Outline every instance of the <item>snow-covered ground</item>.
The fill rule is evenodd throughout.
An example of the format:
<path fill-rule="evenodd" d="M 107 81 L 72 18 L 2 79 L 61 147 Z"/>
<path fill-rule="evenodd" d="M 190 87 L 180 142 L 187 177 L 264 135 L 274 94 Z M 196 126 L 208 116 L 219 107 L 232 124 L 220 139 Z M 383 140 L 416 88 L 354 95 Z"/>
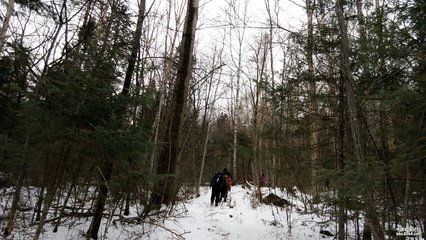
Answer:
<path fill-rule="evenodd" d="M 242 239 L 246 240 L 265 239 L 334 239 L 333 235 L 330 237 L 320 234 L 321 229 L 334 233 L 336 228 L 335 223 L 327 212 L 331 209 L 320 204 L 313 206 L 318 211 L 312 211 L 310 206 L 305 206 L 303 199 L 307 200 L 311 197 L 293 189 L 292 194 L 283 191 L 262 188 L 263 198 L 271 193 L 287 200 L 292 204 L 285 207 L 279 207 L 262 203 L 255 196 L 257 192 L 256 188 L 247 189 L 240 186 L 234 186 L 227 202 L 221 203 L 216 207 L 210 205 L 210 197 L 211 191 L 209 187 L 203 187 L 200 191 L 201 196 L 179 203 L 164 219 L 154 215 L 139 222 L 134 221 L 142 209 L 133 206 L 131 210 L 131 216 L 124 217 L 116 215 L 109 219 L 104 216 L 99 234 L 99 239 L 182 239 L 207 240 Z M 86 218 L 65 218 L 63 222 L 56 233 L 53 232 L 53 221 L 46 223 L 41 239 L 85 239 L 84 235 L 89 227 L 91 217 Z M 25 220 L 18 220 L 11 239 L 32 239 L 36 228 L 35 224 L 29 222 L 31 212 L 23 213 L 17 217 Z M 354 228 L 349 222 L 348 227 L 349 239 L 354 239 Z M 1 223 L 2 230 L 5 226 L 5 219 Z M 27 217 L 22 218 L 25 213 Z"/>
<path fill-rule="evenodd" d="M 210 206 L 210 188 L 203 188 L 201 196 L 188 202 L 186 206 L 188 212 L 186 217 L 166 221 L 165 225 L 169 228 L 173 229 L 177 232 L 186 233 L 181 236 L 187 239 L 275 239 L 322 239 L 319 233 L 321 219 L 311 214 L 302 214 L 297 211 L 303 208 L 303 204 L 297 200 L 293 202 L 297 206 L 282 208 L 271 205 L 259 204 L 253 196 L 253 191 L 246 188 L 244 189 L 240 186 L 235 186 L 230 193 L 230 201 L 225 203 L 221 203 L 218 207 Z M 154 239 L 172 239 L 173 236 L 163 231 L 156 231 L 150 236 Z M 263 189 L 264 195 L 268 194 L 268 189 Z M 277 195 L 284 195 L 282 192 Z"/>

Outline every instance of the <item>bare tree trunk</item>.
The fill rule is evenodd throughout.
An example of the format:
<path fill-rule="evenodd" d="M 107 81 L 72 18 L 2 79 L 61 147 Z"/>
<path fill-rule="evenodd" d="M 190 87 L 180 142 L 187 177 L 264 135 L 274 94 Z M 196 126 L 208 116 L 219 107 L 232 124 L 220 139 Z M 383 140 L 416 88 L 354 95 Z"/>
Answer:
<path fill-rule="evenodd" d="M 155 161 L 157 157 L 157 148 L 159 132 L 160 127 L 161 117 L 163 113 L 166 100 L 166 85 L 171 82 L 172 70 L 172 63 L 171 59 L 175 56 L 175 51 L 174 51 L 178 35 L 180 22 L 180 16 L 178 16 L 176 20 L 176 29 L 174 29 L 174 33 L 170 40 L 170 46 L 168 46 L 169 40 L 169 36 L 167 33 L 164 46 L 165 57 L 163 63 L 163 77 L 162 82 L 159 89 L 160 95 L 159 105 L 153 125 L 153 141 L 155 146 L 150 158 L 150 174 L 154 174 L 155 166 Z M 167 29 L 170 29 L 171 15 L 172 7 L 172 3 L 168 0 L 167 23 Z"/>
<path fill-rule="evenodd" d="M 203 147 L 203 152 L 200 171 L 198 183 L 196 189 L 197 196 L 199 196 L 199 191 L 203 177 L 205 161 L 207 153 L 208 142 L 210 138 L 211 128 L 211 118 L 217 96 L 217 92 L 219 87 L 219 83 L 213 88 L 214 76 L 214 71 L 219 68 L 222 69 L 222 59 L 224 40 L 222 46 L 219 50 L 215 47 L 214 55 L 212 61 L 212 71 L 206 76 L 210 75 L 206 84 L 207 91 L 205 99 L 204 107 L 204 111 L 202 123 L 202 132 L 201 136 L 205 135 L 205 139 Z M 218 60 L 219 67 L 216 65 Z M 222 71 L 221 70 L 219 74 L 220 76 Z"/>
<path fill-rule="evenodd" d="M 0 52 L 2 52 L 7 40 L 6 41 L 7 37 L 6 36 L 8 28 L 9 28 L 10 20 L 14 12 L 14 10 L 15 0 L 9 0 L 7 7 L 6 14 L 3 20 L 3 24 L 1 29 L 0 30 Z"/>
<path fill-rule="evenodd" d="M 59 161 L 56 166 L 57 167 L 56 171 L 55 176 L 51 177 L 51 181 L 48 183 L 46 195 L 44 199 L 42 214 L 39 222 L 33 239 L 37 240 L 40 238 L 48 213 L 50 207 L 59 186 L 62 181 L 65 171 L 67 168 L 67 163 L 70 155 L 71 149 L 64 145 L 61 150 L 59 157 Z M 47 159 L 51 158 L 49 151 L 47 154 Z"/>
<path fill-rule="evenodd" d="M 52 184 L 52 185 L 47 187 L 47 191 L 46 196 L 44 199 L 44 201 L 42 213 L 39 223 L 38 223 L 36 231 L 33 239 L 36 240 L 38 240 L 40 237 L 44 224 L 48 214 L 48 211 L 54 198 L 57 188 L 56 184 Z"/>
<path fill-rule="evenodd" d="M 238 179 L 237 166 L 237 156 L 238 148 L 237 150 L 238 138 L 238 132 L 239 122 L 238 118 L 239 100 L 239 86 L 240 74 L 237 74 L 236 92 L 235 103 L 232 121 L 233 123 L 233 146 L 232 163 L 232 167 L 233 171 L 234 179 Z"/>
<path fill-rule="evenodd" d="M 340 62 L 340 69 L 344 85 L 345 92 L 348 110 L 350 118 L 350 122 L 352 135 L 354 143 L 354 147 L 356 151 L 356 157 L 359 163 L 363 163 L 363 151 L 361 142 L 360 131 L 360 127 L 359 120 L 357 114 L 357 108 L 356 97 L 353 88 L 353 78 L 350 67 L 349 58 L 349 51 L 350 49 L 346 23 L 344 16 L 343 4 L 343 0 L 337 0 L 335 9 L 338 21 L 338 25 L 340 33 L 340 47 L 341 51 Z"/>
<path fill-rule="evenodd" d="M 357 111 L 355 95 L 353 89 L 353 79 L 350 68 L 349 57 L 349 41 L 346 24 L 344 16 L 344 4 L 343 0 L 337 0 L 335 8 L 338 21 L 338 25 L 340 33 L 340 48 L 341 52 L 339 69 L 341 73 L 340 94 L 344 96 L 346 95 L 346 103 L 350 118 L 351 130 L 357 159 L 360 165 L 363 161 L 363 152 L 361 147 L 359 122 L 357 116 Z M 339 213 L 338 214 L 339 218 L 338 222 L 339 228 L 338 238 L 341 240 L 345 239 L 345 219 L 344 206 L 345 200 L 343 196 L 339 196 Z M 339 160 L 340 171 L 344 171 L 342 164 L 342 160 Z M 342 105 L 345 99 L 341 96 L 340 100 Z M 339 189 L 339 195 L 344 186 Z M 344 116 L 341 116 L 342 120 L 343 122 Z M 342 141 L 341 136 L 339 141 Z M 344 128 L 344 125 L 340 127 Z M 344 131 L 342 128 L 340 131 Z"/>
<path fill-rule="evenodd" d="M 267 45 L 268 43 L 266 38 L 262 34 L 261 40 L 257 42 L 257 46 L 253 49 L 254 53 L 253 56 L 256 66 L 255 68 L 256 72 L 256 77 L 254 81 L 250 81 L 250 96 L 252 112 L 253 112 L 252 119 L 251 133 L 253 141 L 252 146 L 253 151 L 252 164 L 252 173 L 254 180 L 255 184 L 259 185 L 258 178 L 260 174 L 261 166 L 261 154 L 262 140 L 260 134 L 263 122 L 262 114 L 263 115 L 262 110 L 264 106 L 264 100 L 262 86 L 264 83 L 263 77 L 267 58 Z"/>
<path fill-rule="evenodd" d="M 244 8 L 243 16 L 239 16 L 239 9 L 237 5 L 235 0 L 229 2 L 230 40 L 231 44 L 234 40 L 232 37 L 233 26 L 241 24 L 237 21 L 243 21 L 242 26 L 242 30 L 236 30 L 238 45 L 237 55 L 235 58 L 233 55 L 232 45 L 231 47 L 231 57 L 233 64 L 236 68 L 235 73 L 236 71 L 235 95 L 233 101 L 233 114 L 232 118 L 233 128 L 233 143 L 232 166 L 233 176 L 236 181 L 238 179 L 237 164 L 237 155 L 238 151 L 237 147 L 238 143 L 239 113 L 240 104 L 239 100 L 241 76 L 242 72 L 242 61 L 243 41 L 245 37 L 246 24 L 247 18 L 247 3 Z"/>
<path fill-rule="evenodd" d="M 13 230 L 13 228 L 15 221 L 16 212 L 19 206 L 20 197 L 20 193 L 22 188 L 22 184 L 23 176 L 26 166 L 26 162 L 23 162 L 20 167 L 17 178 L 15 188 L 15 192 L 13 196 L 13 199 L 11 209 L 9 213 L 7 225 L 4 231 L 4 235 L 6 236 L 10 235 Z"/>
<path fill-rule="evenodd" d="M 73 179 L 73 182 L 72 182 L 65 198 L 64 201 L 63 205 L 59 213 L 59 215 L 57 221 L 53 230 L 53 231 L 55 234 L 58 230 L 58 228 L 61 223 L 62 218 L 65 212 L 66 206 L 68 203 L 70 197 L 75 186 L 75 179 Z"/>
<path fill-rule="evenodd" d="M 272 187 L 275 187 L 276 183 L 277 161 L 276 147 L 277 145 L 277 122 L 276 111 L 273 107 L 271 115 L 271 121 L 273 126 L 272 135 L 272 156 L 271 169 L 270 174 L 267 174 L 267 176 L 270 176 L 270 182 Z M 273 23 L 273 19 L 271 9 L 270 1 L 264 0 L 268 15 L 269 29 L 269 43 L 268 41 L 269 49 L 269 53 L 270 61 L 271 83 L 272 89 L 275 90 L 275 86 L 274 57 L 273 44 L 274 36 L 273 27 L 274 29 Z M 278 3 L 277 1 L 274 2 L 275 9 L 277 12 L 277 7 Z"/>
<path fill-rule="evenodd" d="M 136 29 L 134 33 L 132 45 L 131 50 L 131 54 L 128 62 L 128 66 L 126 72 L 123 86 L 122 90 L 122 94 L 126 95 L 129 91 L 130 89 L 131 81 L 134 70 L 137 57 L 138 53 L 140 49 L 140 44 L 142 33 L 142 29 L 145 11 L 146 0 L 140 0 L 139 5 L 139 9 L 136 27 Z"/>
<path fill-rule="evenodd" d="M 109 44 L 110 44 L 109 39 L 111 32 L 111 22 L 106 19 L 108 19 L 108 15 L 109 13 L 112 19 L 114 17 L 113 16 L 117 10 L 115 5 L 114 0 L 107 0 L 106 2 L 102 1 L 100 3 L 101 6 L 99 19 L 96 34 L 97 47 L 100 47 L 99 52 L 100 52 L 100 56 L 104 56 L 106 48 Z"/>
<path fill-rule="evenodd" d="M 14 224 L 15 222 L 16 212 L 19 206 L 20 197 L 20 193 L 22 188 L 22 183 L 25 169 L 27 165 L 26 157 L 27 157 L 26 153 L 27 153 L 29 141 L 29 132 L 27 132 L 24 148 L 24 159 L 22 159 L 18 173 L 16 181 L 15 190 L 13 197 L 11 209 L 9 213 L 8 219 L 6 227 L 4 231 L 4 235 L 6 236 L 10 235 L 13 230 Z"/>
<path fill-rule="evenodd" d="M 100 171 L 101 179 L 102 179 L 100 183 L 98 196 L 96 202 L 94 214 L 88 231 L 87 234 L 87 238 L 97 239 L 98 237 L 98 233 L 103 216 L 103 213 L 107 197 L 108 191 L 108 185 L 107 185 L 111 177 L 113 166 L 113 165 L 110 160 L 105 160 L 105 163 L 101 172 Z"/>
<path fill-rule="evenodd" d="M 156 115 L 153 125 L 152 129 L 153 131 L 153 142 L 155 147 L 154 148 L 151 154 L 150 161 L 150 174 L 153 174 L 154 172 L 154 168 L 156 156 L 156 147 L 158 142 L 159 130 L 164 101 L 165 95 L 165 90 L 164 86 L 161 86 L 160 89 L 160 97 L 159 106 Z"/>
<path fill-rule="evenodd" d="M 39 221 L 41 216 L 41 210 L 42 204 L 44 200 L 45 185 L 44 182 L 39 191 L 39 195 L 38 198 L 34 211 L 32 219 L 33 222 L 34 220 L 34 215 L 35 217 L 35 221 Z"/>
<path fill-rule="evenodd" d="M 403 213 L 402 226 L 405 227 L 407 226 L 408 219 L 409 213 L 408 215 L 409 209 L 409 205 L 410 187 L 410 165 L 407 161 L 406 172 L 406 184 L 405 191 L 404 204 Z"/>
<path fill-rule="evenodd" d="M 57 40 L 59 37 L 62 29 L 65 24 L 65 23 L 69 20 L 65 18 L 66 14 L 65 15 L 66 10 L 67 0 L 64 0 L 62 4 L 60 13 L 59 14 L 59 21 L 56 27 L 56 30 L 54 35 L 51 41 L 51 44 L 46 54 L 44 62 L 43 73 L 46 74 L 49 68 L 49 63 L 51 55 L 54 53 L 55 46 L 56 48 L 58 44 Z"/>
<path fill-rule="evenodd" d="M 161 177 L 160 181 L 154 188 L 150 203 L 151 207 L 162 204 L 169 204 L 173 202 L 179 187 L 178 180 L 180 163 L 182 154 L 181 135 L 187 98 L 189 89 L 189 83 L 192 74 L 193 58 L 193 49 L 195 37 L 196 25 L 198 18 L 198 0 L 189 0 L 182 39 L 180 47 L 180 52 L 177 76 L 173 94 L 171 116 L 167 125 L 165 144 L 161 151 L 160 158 L 158 163 L 157 172 Z M 151 209 L 147 208 L 146 214 Z"/>
<path fill-rule="evenodd" d="M 350 121 L 352 136 L 354 144 L 355 154 L 359 164 L 364 164 L 364 157 L 363 146 L 361 140 L 361 134 L 360 123 L 358 115 L 357 101 L 353 87 L 353 77 L 351 73 L 349 59 L 349 41 L 346 24 L 344 16 L 344 5 L 343 0 L 337 0 L 335 8 L 339 26 L 341 46 L 340 47 L 341 53 L 340 60 L 340 68 L 346 94 L 346 98 Z M 374 193 L 368 192 L 364 196 L 366 200 L 366 212 L 364 228 L 364 234 L 363 239 L 371 239 L 373 232 L 375 238 L 382 239 L 384 238 L 384 234 L 376 213 L 374 203 Z"/>
<path fill-rule="evenodd" d="M 235 104 L 233 108 L 233 115 L 232 119 L 233 125 L 233 147 L 232 164 L 233 174 L 235 179 L 238 179 L 237 166 L 237 150 L 238 138 L 239 118 L 238 120 L 239 114 L 239 98 L 241 71 L 241 48 L 239 51 L 239 58 L 238 62 L 237 71 L 235 91 L 235 100 L 234 102 Z"/>
<path fill-rule="evenodd" d="M 360 43 L 361 48 L 360 55 L 365 56 L 365 53 L 368 53 L 367 44 L 367 33 L 366 29 L 365 18 L 363 12 L 363 7 L 362 0 L 356 0 L 357 14 L 358 21 L 359 25 Z M 361 58 L 362 62 L 363 74 L 366 78 L 370 76 L 370 71 L 368 59 L 365 58 L 367 57 L 362 57 L 364 58 Z"/>
<path fill-rule="evenodd" d="M 140 52 L 140 44 L 142 33 L 142 29 L 145 11 L 146 0 L 140 0 L 139 4 L 139 8 L 137 21 L 132 43 L 130 57 L 129 55 L 128 65 L 125 76 L 122 90 L 121 94 L 124 96 L 129 94 L 131 82 L 132 82 L 132 77 L 135 70 L 136 61 Z M 131 191 L 130 186 L 132 185 L 127 184 L 124 189 L 125 201 L 125 206 L 124 215 L 127 216 L 130 214 L 129 209 L 130 193 Z M 139 80 L 136 80 L 136 84 L 135 95 L 139 97 L 140 87 Z M 137 110 L 137 104 L 133 109 L 132 113 L 133 117 L 131 122 L 134 123 L 135 121 Z M 129 158 L 129 166 L 135 166 L 132 163 L 133 159 Z M 142 75 L 141 80 L 144 76 L 144 69 L 142 67 L 141 73 Z M 127 182 L 131 182 L 129 175 L 126 180 Z M 121 107 L 123 107 L 122 111 L 125 112 L 126 105 Z"/>
<path fill-rule="evenodd" d="M 308 70 L 309 93 L 310 99 L 310 118 L 310 149 L 311 171 L 311 187 L 315 196 L 318 192 L 317 178 L 318 164 L 318 125 L 316 116 L 318 111 L 316 91 L 316 84 L 314 76 L 313 50 L 314 45 L 313 26 L 313 4 L 311 0 L 306 0 L 306 8 L 308 20 L 307 54 Z"/>
<path fill-rule="evenodd" d="M 196 190 L 198 197 L 199 195 L 199 191 L 201 184 L 204 170 L 205 160 L 207 152 L 207 147 L 210 135 L 211 128 L 211 124 L 209 120 L 207 123 L 207 129 L 205 141 L 203 147 L 203 153 L 202 157 L 201 164 L 200 172 L 198 181 L 197 190 Z"/>
<path fill-rule="evenodd" d="M 345 173 L 345 167 L 344 163 L 345 157 L 345 148 L 344 150 L 345 142 L 345 109 L 344 84 L 341 78 L 339 82 L 339 87 L 338 120 L 337 146 L 337 168 L 341 173 Z M 338 240 L 345 240 L 345 232 L 346 216 L 345 212 L 346 198 L 342 193 L 345 187 L 343 180 L 340 186 L 338 186 L 338 230 Z"/>

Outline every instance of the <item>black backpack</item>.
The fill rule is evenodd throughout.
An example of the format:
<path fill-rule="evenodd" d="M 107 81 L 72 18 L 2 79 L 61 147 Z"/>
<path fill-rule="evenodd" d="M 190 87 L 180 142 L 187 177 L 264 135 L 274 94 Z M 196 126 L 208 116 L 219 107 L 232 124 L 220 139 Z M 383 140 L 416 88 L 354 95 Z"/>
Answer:
<path fill-rule="evenodd" d="M 221 172 L 217 172 L 213 177 L 211 182 L 211 186 L 221 186 L 223 185 L 225 181 L 224 180 L 224 176 Z"/>

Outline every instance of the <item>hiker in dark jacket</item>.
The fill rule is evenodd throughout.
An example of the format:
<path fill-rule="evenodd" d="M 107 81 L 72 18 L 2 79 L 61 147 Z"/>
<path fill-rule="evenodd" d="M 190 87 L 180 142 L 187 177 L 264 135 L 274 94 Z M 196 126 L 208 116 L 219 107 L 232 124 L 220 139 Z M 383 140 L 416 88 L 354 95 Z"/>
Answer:
<path fill-rule="evenodd" d="M 221 199 L 222 199 L 226 202 L 228 194 L 229 190 L 230 191 L 232 184 L 232 176 L 225 167 L 222 173 L 224 177 L 225 181 L 225 184 L 222 185 L 221 190 Z"/>
<path fill-rule="evenodd" d="M 214 202 L 216 207 L 217 206 L 220 201 L 220 198 L 221 192 L 223 188 L 224 182 L 225 184 L 224 175 L 220 172 L 216 172 L 212 178 L 210 185 L 212 188 L 211 200 L 211 204 L 212 206 Z"/>
<path fill-rule="evenodd" d="M 230 173 L 227 168 L 224 168 L 222 173 L 226 176 L 229 176 L 232 180 L 232 175 Z"/>

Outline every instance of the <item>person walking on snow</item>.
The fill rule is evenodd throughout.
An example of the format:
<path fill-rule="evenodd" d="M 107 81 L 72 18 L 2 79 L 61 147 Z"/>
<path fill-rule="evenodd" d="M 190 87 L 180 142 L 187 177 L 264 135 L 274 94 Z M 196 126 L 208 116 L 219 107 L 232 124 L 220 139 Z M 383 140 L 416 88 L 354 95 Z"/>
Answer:
<path fill-rule="evenodd" d="M 226 202 L 228 194 L 228 193 L 231 189 L 232 183 L 232 175 L 228 172 L 227 168 L 224 168 L 222 174 L 223 174 L 225 179 L 225 183 L 222 188 L 221 195 L 221 199 L 224 199 L 225 203 Z"/>
<path fill-rule="evenodd" d="M 216 172 L 212 178 L 210 185 L 212 188 L 211 199 L 211 204 L 212 206 L 214 202 L 216 207 L 217 206 L 221 199 L 221 194 L 225 181 L 223 173 L 218 171 L 219 172 Z"/>

